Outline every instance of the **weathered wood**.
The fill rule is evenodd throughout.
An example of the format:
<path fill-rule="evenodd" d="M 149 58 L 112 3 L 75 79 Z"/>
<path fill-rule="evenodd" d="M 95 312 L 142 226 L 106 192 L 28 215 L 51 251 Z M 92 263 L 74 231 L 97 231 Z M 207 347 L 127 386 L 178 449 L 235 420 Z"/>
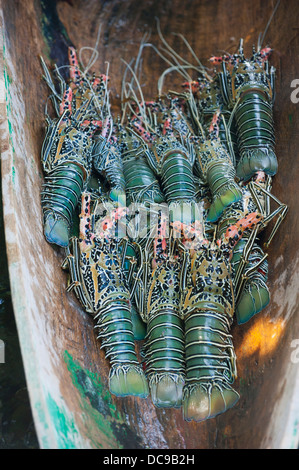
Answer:
<path fill-rule="evenodd" d="M 274 179 L 273 193 L 289 206 L 289 214 L 269 250 L 271 302 L 267 309 L 243 326 L 234 325 L 232 332 L 238 359 L 239 378 L 235 384 L 241 395 L 239 403 L 230 411 L 204 423 L 185 423 L 179 410 L 156 410 L 149 399 L 116 398 L 110 395 L 107 386 L 108 366 L 95 338 L 92 321 L 79 306 L 74 295 L 65 293 L 66 275 L 60 268 L 64 253 L 48 245 L 43 237 L 40 192 L 43 175 L 40 162 L 40 152 L 44 131 L 44 106 L 48 92 L 43 79 L 38 55 L 43 55 L 47 63 L 55 60 L 59 66 L 65 64 L 67 44 L 73 44 L 77 49 L 95 44 L 98 27 L 102 25 L 97 71 L 104 72 L 109 61 L 110 88 L 114 111 L 118 109 L 122 74 L 125 67 L 120 58 L 128 61 L 135 56 L 144 33 L 151 30 L 151 42 L 158 42 L 155 16 L 160 18 L 162 31 L 169 42 L 181 55 L 187 53 L 182 43 L 172 32 L 183 33 L 205 65 L 208 57 L 220 50 L 234 51 L 241 36 L 248 51 L 257 40 L 259 32 L 263 30 L 274 6 L 274 1 L 176 1 L 98 0 L 36 1 L 2 0 L 0 42 L 0 135 L 5 229 L 12 296 L 32 409 L 39 441 L 42 448 L 200 448 L 297 448 L 299 435 L 298 370 L 295 342 L 299 337 L 298 300 L 299 226 L 296 190 L 299 178 L 298 144 L 299 128 L 298 104 L 291 103 L 291 81 L 299 78 L 299 14 L 296 0 L 282 0 L 267 33 L 267 40 L 274 49 L 272 62 L 277 68 L 277 86 L 275 108 L 275 121 L 279 170 Z M 149 48 L 144 54 L 143 75 L 147 99 L 156 94 L 156 81 L 165 66 Z"/>

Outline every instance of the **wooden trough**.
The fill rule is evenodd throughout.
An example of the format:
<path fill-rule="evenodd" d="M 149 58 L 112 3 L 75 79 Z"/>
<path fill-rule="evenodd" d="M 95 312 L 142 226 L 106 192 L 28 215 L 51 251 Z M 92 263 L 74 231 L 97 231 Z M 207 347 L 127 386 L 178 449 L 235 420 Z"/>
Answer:
<path fill-rule="evenodd" d="M 1 162 L 5 231 L 12 297 L 35 427 L 41 448 L 100 448 L 210 449 L 297 448 L 299 439 L 299 304 L 298 300 L 299 272 L 299 225 L 297 191 L 299 176 L 298 144 L 299 140 L 299 94 L 296 90 L 299 86 L 299 13 L 296 0 L 282 0 L 267 32 L 266 41 L 273 48 L 272 63 L 277 69 L 275 116 L 279 170 L 274 179 L 273 193 L 289 207 L 289 212 L 269 250 L 271 303 L 265 310 L 244 325 L 234 325 L 232 330 L 237 357 L 238 379 L 234 385 L 242 397 L 236 406 L 224 414 L 202 423 L 185 423 L 180 410 L 159 410 L 154 408 L 150 399 L 116 398 L 109 393 L 107 385 L 108 365 L 95 337 L 92 321 L 80 307 L 73 294 L 65 292 L 66 275 L 60 268 L 65 253 L 48 245 L 43 236 L 40 194 L 43 177 L 40 159 L 40 153 L 44 132 L 44 106 L 49 92 L 41 77 L 40 54 L 48 64 L 56 62 L 60 66 L 66 61 L 66 48 L 70 43 L 78 49 L 95 44 L 99 23 L 102 27 L 98 61 L 95 66 L 97 71 L 106 71 L 106 61 L 110 62 L 111 96 L 115 110 L 119 105 L 121 80 L 124 67 L 121 58 L 129 62 L 135 56 L 144 33 L 151 30 L 151 42 L 158 41 L 155 17 L 160 19 L 162 30 L 169 43 L 183 55 L 186 47 L 172 32 L 183 34 L 205 64 L 209 56 L 223 50 L 234 51 L 241 36 L 248 51 L 265 27 L 275 4 L 272 0 L 245 2 L 234 0 L 223 1 L 131 0 L 105 0 L 33 1 L 2 0 L 0 16 L 0 130 Z M 149 49 L 144 56 L 143 68 L 148 98 L 156 94 L 156 82 L 165 65 Z"/>

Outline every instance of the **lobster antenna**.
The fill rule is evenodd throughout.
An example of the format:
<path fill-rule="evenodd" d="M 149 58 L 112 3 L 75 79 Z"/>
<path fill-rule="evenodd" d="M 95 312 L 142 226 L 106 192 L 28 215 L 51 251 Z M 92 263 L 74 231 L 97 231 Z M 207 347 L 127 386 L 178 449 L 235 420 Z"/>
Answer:
<path fill-rule="evenodd" d="M 173 35 L 178 36 L 182 39 L 188 49 L 193 57 L 194 57 L 200 68 L 200 71 L 205 75 L 208 80 L 212 81 L 212 77 L 206 72 L 207 68 L 203 66 L 201 62 L 198 58 L 193 49 L 187 40 L 182 34 L 178 33 L 172 33 Z"/>
<path fill-rule="evenodd" d="M 126 85 L 126 76 L 129 69 L 126 67 L 122 80 L 121 93 L 121 105 L 122 115 L 121 124 L 123 121 L 124 117 L 127 106 L 128 105 L 127 100 L 128 100 L 128 96 L 125 91 Z M 132 64 L 133 60 L 133 58 L 131 61 Z"/>
<path fill-rule="evenodd" d="M 102 109 L 106 108 L 107 114 L 107 115 L 102 117 L 104 118 L 108 117 L 109 123 L 109 132 L 108 136 L 107 141 L 109 141 L 111 137 L 113 129 L 113 118 L 111 112 L 110 102 L 109 98 L 110 92 L 108 89 L 108 84 L 107 86 L 108 78 L 104 81 L 104 85 L 105 91 Z M 109 62 L 106 62 L 107 66 L 106 70 L 106 78 L 109 75 L 109 66 L 110 66 Z M 96 99 L 97 101 L 97 96 Z"/>
<path fill-rule="evenodd" d="M 140 135 L 137 132 L 136 133 L 132 127 L 126 127 L 126 130 L 134 135 L 140 142 L 143 148 L 146 148 L 146 145 L 144 141 Z"/>
<path fill-rule="evenodd" d="M 205 138 L 205 132 L 199 118 L 198 111 L 193 94 L 192 93 L 190 89 L 190 95 L 188 101 L 190 112 L 191 110 L 192 117 L 198 129 L 199 130 L 200 130 L 202 137 Z"/>
<path fill-rule="evenodd" d="M 239 50 L 239 54 L 243 57 L 244 57 L 243 42 L 243 38 L 240 39 Z"/>
<path fill-rule="evenodd" d="M 213 246 L 215 243 L 216 238 L 217 226 L 215 226 L 214 231 L 212 243 Z"/>
<path fill-rule="evenodd" d="M 141 64 L 141 59 L 142 53 L 147 41 L 150 37 L 150 33 L 145 33 L 141 41 L 141 42 L 136 60 L 134 69 L 136 76 L 137 76 L 139 64 Z M 140 66 L 140 73 L 141 71 L 141 65 Z"/>
<path fill-rule="evenodd" d="M 145 110 L 146 109 L 145 104 L 145 102 L 142 90 L 139 82 L 134 70 L 132 69 L 131 65 L 127 63 L 124 59 L 120 59 L 127 65 L 127 67 L 130 71 L 137 86 L 140 95 L 141 103 L 141 107 L 137 97 L 137 96 L 133 88 L 132 81 L 130 82 L 132 83 L 126 82 L 125 84 L 130 90 L 134 100 L 139 109 L 140 112 L 144 119 L 144 123 L 147 129 L 148 127 L 148 122 Z M 126 94 L 127 98 L 128 98 L 129 94 Z M 136 115 L 135 111 L 134 114 Z"/>
<path fill-rule="evenodd" d="M 94 47 L 85 46 L 79 49 L 79 61 L 83 69 L 82 73 L 83 77 L 87 80 L 88 86 L 92 94 L 100 115 L 102 115 L 102 107 L 94 90 L 91 84 L 89 79 L 86 77 L 89 71 L 98 59 L 99 55 L 98 49 L 101 32 L 102 25 L 100 22 L 98 29 L 95 45 Z M 107 88 L 107 83 L 104 84 L 105 88 L 104 105 L 108 109 L 109 118 L 111 118 L 111 115 L 108 104 L 108 98 L 109 94 Z M 86 66 L 84 65 L 83 56 L 83 52 L 87 50 L 92 51 L 90 58 Z M 108 72 L 109 66 L 108 64 L 107 69 L 106 77 L 108 77 Z"/>
<path fill-rule="evenodd" d="M 138 91 L 139 91 L 142 105 L 144 106 L 144 99 L 140 84 L 133 69 L 129 63 L 127 63 L 124 59 L 120 59 L 126 64 L 126 69 L 123 80 L 123 88 L 125 99 L 128 100 L 130 96 L 130 92 L 126 93 L 126 88 L 129 88 L 133 96 L 133 100 L 135 101 L 137 106 L 138 106 L 141 113 L 142 113 L 142 110 L 138 101 L 136 93 L 133 88 L 132 79 L 130 83 L 125 81 L 125 76 L 126 74 L 129 69 L 137 85 Z"/>
<path fill-rule="evenodd" d="M 152 129 L 153 127 L 156 128 L 156 127 L 152 112 L 151 112 L 150 108 L 147 108 L 146 112 L 147 111 L 149 122 Z"/>
<path fill-rule="evenodd" d="M 44 73 L 43 77 L 56 99 L 60 102 L 62 101 L 62 96 L 59 95 L 56 89 L 49 71 L 47 66 L 42 56 L 40 56 L 40 58 L 42 66 Z"/>
<path fill-rule="evenodd" d="M 226 137 L 229 149 L 229 154 L 230 154 L 233 165 L 235 165 L 235 156 L 232 143 L 231 135 L 228 128 L 224 115 L 221 112 L 221 118 L 224 126 L 225 132 Z"/>
<path fill-rule="evenodd" d="M 190 65 L 190 63 L 178 54 L 167 42 L 162 34 L 160 27 L 160 22 L 158 18 L 156 16 L 157 28 L 158 34 L 160 38 L 164 45 L 165 45 L 166 49 L 163 48 L 163 50 L 167 52 L 172 58 L 175 62 L 181 61 L 187 65 Z M 172 33 L 175 34 L 177 33 Z"/>
<path fill-rule="evenodd" d="M 140 84 L 141 82 L 142 70 L 142 54 L 144 49 L 147 45 L 147 41 L 149 40 L 151 32 L 148 33 L 145 33 L 141 41 L 141 42 L 136 60 L 134 69 L 135 75 L 139 77 L 138 80 Z M 148 123 L 152 128 L 153 122 L 152 115 L 150 111 L 151 110 L 144 107 L 144 119 L 146 123 Z M 133 84 L 133 79 L 133 78 L 132 77 L 131 84 Z M 141 88 L 142 84 L 140 87 Z"/>
<path fill-rule="evenodd" d="M 227 126 L 229 130 L 231 127 L 233 118 L 238 105 L 240 101 L 240 98 L 238 98 L 231 112 L 229 120 Z"/>
<path fill-rule="evenodd" d="M 66 83 L 59 70 L 57 66 L 57 64 L 54 64 L 55 73 L 59 81 L 60 87 L 60 92 L 61 96 L 63 96 L 66 88 Z"/>
<path fill-rule="evenodd" d="M 177 60 L 175 58 L 174 60 L 177 64 L 177 70 L 186 80 L 191 81 L 191 76 L 190 78 L 189 74 L 185 73 L 184 69 L 193 68 L 197 71 L 198 71 L 197 67 L 192 66 L 191 64 L 183 66 L 184 65 L 179 64 Z M 170 66 L 168 70 L 173 70 L 173 67 L 176 67 L 171 61 L 162 54 L 160 50 L 156 48 L 153 44 L 149 43 L 148 43 L 143 46 L 153 48 L 156 53 Z M 162 50 L 166 50 L 163 47 Z"/>
<path fill-rule="evenodd" d="M 83 73 L 84 77 L 86 76 L 89 70 L 94 64 L 97 61 L 99 54 L 97 50 L 95 48 L 87 46 L 83 46 L 79 51 L 79 61 L 81 64 L 83 69 Z M 91 57 L 86 66 L 85 67 L 82 58 L 82 52 L 87 50 L 92 51 Z"/>
<path fill-rule="evenodd" d="M 96 41 L 94 48 L 86 46 L 79 49 L 79 60 L 84 70 L 84 75 L 87 74 L 88 70 L 92 67 L 97 60 L 99 55 L 98 50 L 97 52 L 101 31 L 102 24 L 99 24 Z M 86 50 L 91 50 L 92 52 L 91 56 L 86 66 L 85 67 L 83 61 L 82 57 L 82 53 Z"/>
<path fill-rule="evenodd" d="M 258 40 L 257 51 L 260 52 L 260 50 L 264 41 L 266 34 L 274 16 L 279 6 L 280 2 L 280 0 L 278 0 L 275 6 L 269 19 L 262 35 L 262 37 L 259 36 Z"/>
<path fill-rule="evenodd" d="M 151 43 L 147 43 L 146 42 L 145 47 L 149 47 L 153 48 L 156 53 L 167 63 L 168 63 L 171 67 L 173 64 L 168 58 L 164 56 L 158 48 Z M 165 50 L 164 48 L 161 49 Z"/>
<path fill-rule="evenodd" d="M 104 87 L 105 91 L 103 100 L 102 109 L 107 109 L 109 117 L 111 117 L 109 102 L 109 93 L 107 83 L 107 78 L 104 82 Z M 107 66 L 106 67 L 106 78 L 107 76 L 108 77 L 109 70 L 109 66 L 110 66 L 109 62 L 106 62 Z"/>
<path fill-rule="evenodd" d="M 153 48 L 156 53 L 167 63 L 168 63 L 170 67 L 163 72 L 158 81 L 158 84 L 160 79 L 162 82 L 162 75 L 165 74 L 169 73 L 174 70 L 175 70 L 180 73 L 183 77 L 185 79 L 188 81 L 192 80 L 189 74 L 185 72 L 185 69 L 194 69 L 198 74 L 199 70 L 198 67 L 195 66 L 191 64 L 187 63 L 187 65 L 183 65 L 178 62 L 176 58 L 172 57 L 175 63 L 176 61 L 177 66 L 162 54 L 160 50 L 156 48 L 153 44 L 149 43 L 148 43 L 143 46 Z M 168 50 L 161 48 L 164 52 L 165 51 L 170 54 Z M 162 87 L 160 87 L 161 89 L 162 90 Z"/>
<path fill-rule="evenodd" d="M 147 119 L 145 110 L 140 104 L 138 100 L 138 98 L 133 87 L 131 83 L 126 83 L 127 88 L 129 88 L 130 92 L 131 93 L 127 93 L 127 99 L 133 100 L 139 109 L 140 113 L 143 117 L 144 122 L 147 128 Z M 138 117 L 130 102 L 128 102 L 127 105 L 129 107 L 131 114 L 133 114 L 137 119 Z"/>
<path fill-rule="evenodd" d="M 198 74 L 199 72 L 200 74 L 200 70 L 195 66 L 186 61 L 182 58 L 179 59 L 184 63 L 182 65 L 179 60 L 174 56 L 166 49 L 163 47 L 161 47 L 161 50 L 169 54 L 172 58 L 175 63 L 180 67 L 182 67 L 182 69 L 191 68 L 196 70 Z M 188 79 L 189 77 L 187 76 L 186 78 Z"/>
<path fill-rule="evenodd" d="M 160 76 L 158 80 L 158 85 L 157 83 L 158 91 L 158 96 L 161 96 L 162 94 L 163 85 L 165 77 L 168 73 L 175 71 L 179 72 L 189 81 L 191 81 L 191 77 L 187 74 L 187 76 L 181 73 L 182 66 L 179 64 L 177 65 L 173 65 L 165 70 L 164 71 Z"/>

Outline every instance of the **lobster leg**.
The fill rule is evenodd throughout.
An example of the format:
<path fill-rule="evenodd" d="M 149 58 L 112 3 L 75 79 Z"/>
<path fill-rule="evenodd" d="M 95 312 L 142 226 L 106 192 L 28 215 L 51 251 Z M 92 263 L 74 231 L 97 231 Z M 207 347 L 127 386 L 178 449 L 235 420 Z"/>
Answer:
<path fill-rule="evenodd" d="M 251 181 L 248 185 L 253 197 L 257 204 L 259 200 L 258 192 L 262 192 L 269 199 L 275 202 L 279 207 L 272 212 L 266 213 L 264 215 L 263 226 L 266 226 L 273 220 L 277 217 L 273 228 L 268 238 L 267 242 L 265 242 L 265 247 L 268 248 L 278 229 L 281 224 L 286 216 L 288 210 L 288 206 L 282 203 L 269 191 L 253 181 Z"/>

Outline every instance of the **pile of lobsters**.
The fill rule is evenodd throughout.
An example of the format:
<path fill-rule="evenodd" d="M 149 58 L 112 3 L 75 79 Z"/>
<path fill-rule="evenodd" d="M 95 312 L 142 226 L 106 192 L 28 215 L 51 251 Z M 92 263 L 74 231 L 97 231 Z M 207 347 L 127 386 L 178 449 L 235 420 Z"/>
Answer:
<path fill-rule="evenodd" d="M 142 42 L 136 62 L 127 63 L 122 85 L 121 113 L 116 117 L 112 114 L 109 96 L 109 76 L 92 73 L 79 64 L 76 50 L 69 46 L 69 79 L 65 80 L 56 65 L 51 72 L 42 58 L 44 78 L 49 88 L 55 118 L 46 113 L 47 129 L 41 152 L 44 177 L 41 198 L 46 241 L 64 248 L 66 255 L 63 267 L 69 271 L 68 291 L 73 290 L 86 312 L 93 316 L 98 337 L 110 363 L 109 387 L 112 394 L 123 397 L 129 395 L 145 398 L 150 395 L 155 407 L 182 408 L 185 421 L 200 421 L 214 417 L 232 407 L 240 397 L 232 387 L 236 375 L 236 358 L 230 329 L 235 317 L 238 324 L 247 322 L 269 304 L 267 249 L 288 209 L 271 193 L 272 179 L 278 168 L 275 147 L 273 112 L 275 69 L 269 66 L 270 48 L 259 45 L 249 58 L 244 55 L 242 39 L 237 54 L 211 58 L 213 73 L 198 60 L 191 66 L 162 39 L 168 55 L 166 67 L 158 82 L 158 96 L 149 101 L 145 100 L 138 78 L 140 56 L 146 44 Z M 163 90 L 165 79 L 169 72 L 178 74 L 182 84 L 177 90 Z M 261 234 L 268 225 L 269 239 L 261 241 Z M 136 341 L 142 341 L 140 354 L 136 352 Z M 277 209 L 271 211 L 271 200 Z"/>

